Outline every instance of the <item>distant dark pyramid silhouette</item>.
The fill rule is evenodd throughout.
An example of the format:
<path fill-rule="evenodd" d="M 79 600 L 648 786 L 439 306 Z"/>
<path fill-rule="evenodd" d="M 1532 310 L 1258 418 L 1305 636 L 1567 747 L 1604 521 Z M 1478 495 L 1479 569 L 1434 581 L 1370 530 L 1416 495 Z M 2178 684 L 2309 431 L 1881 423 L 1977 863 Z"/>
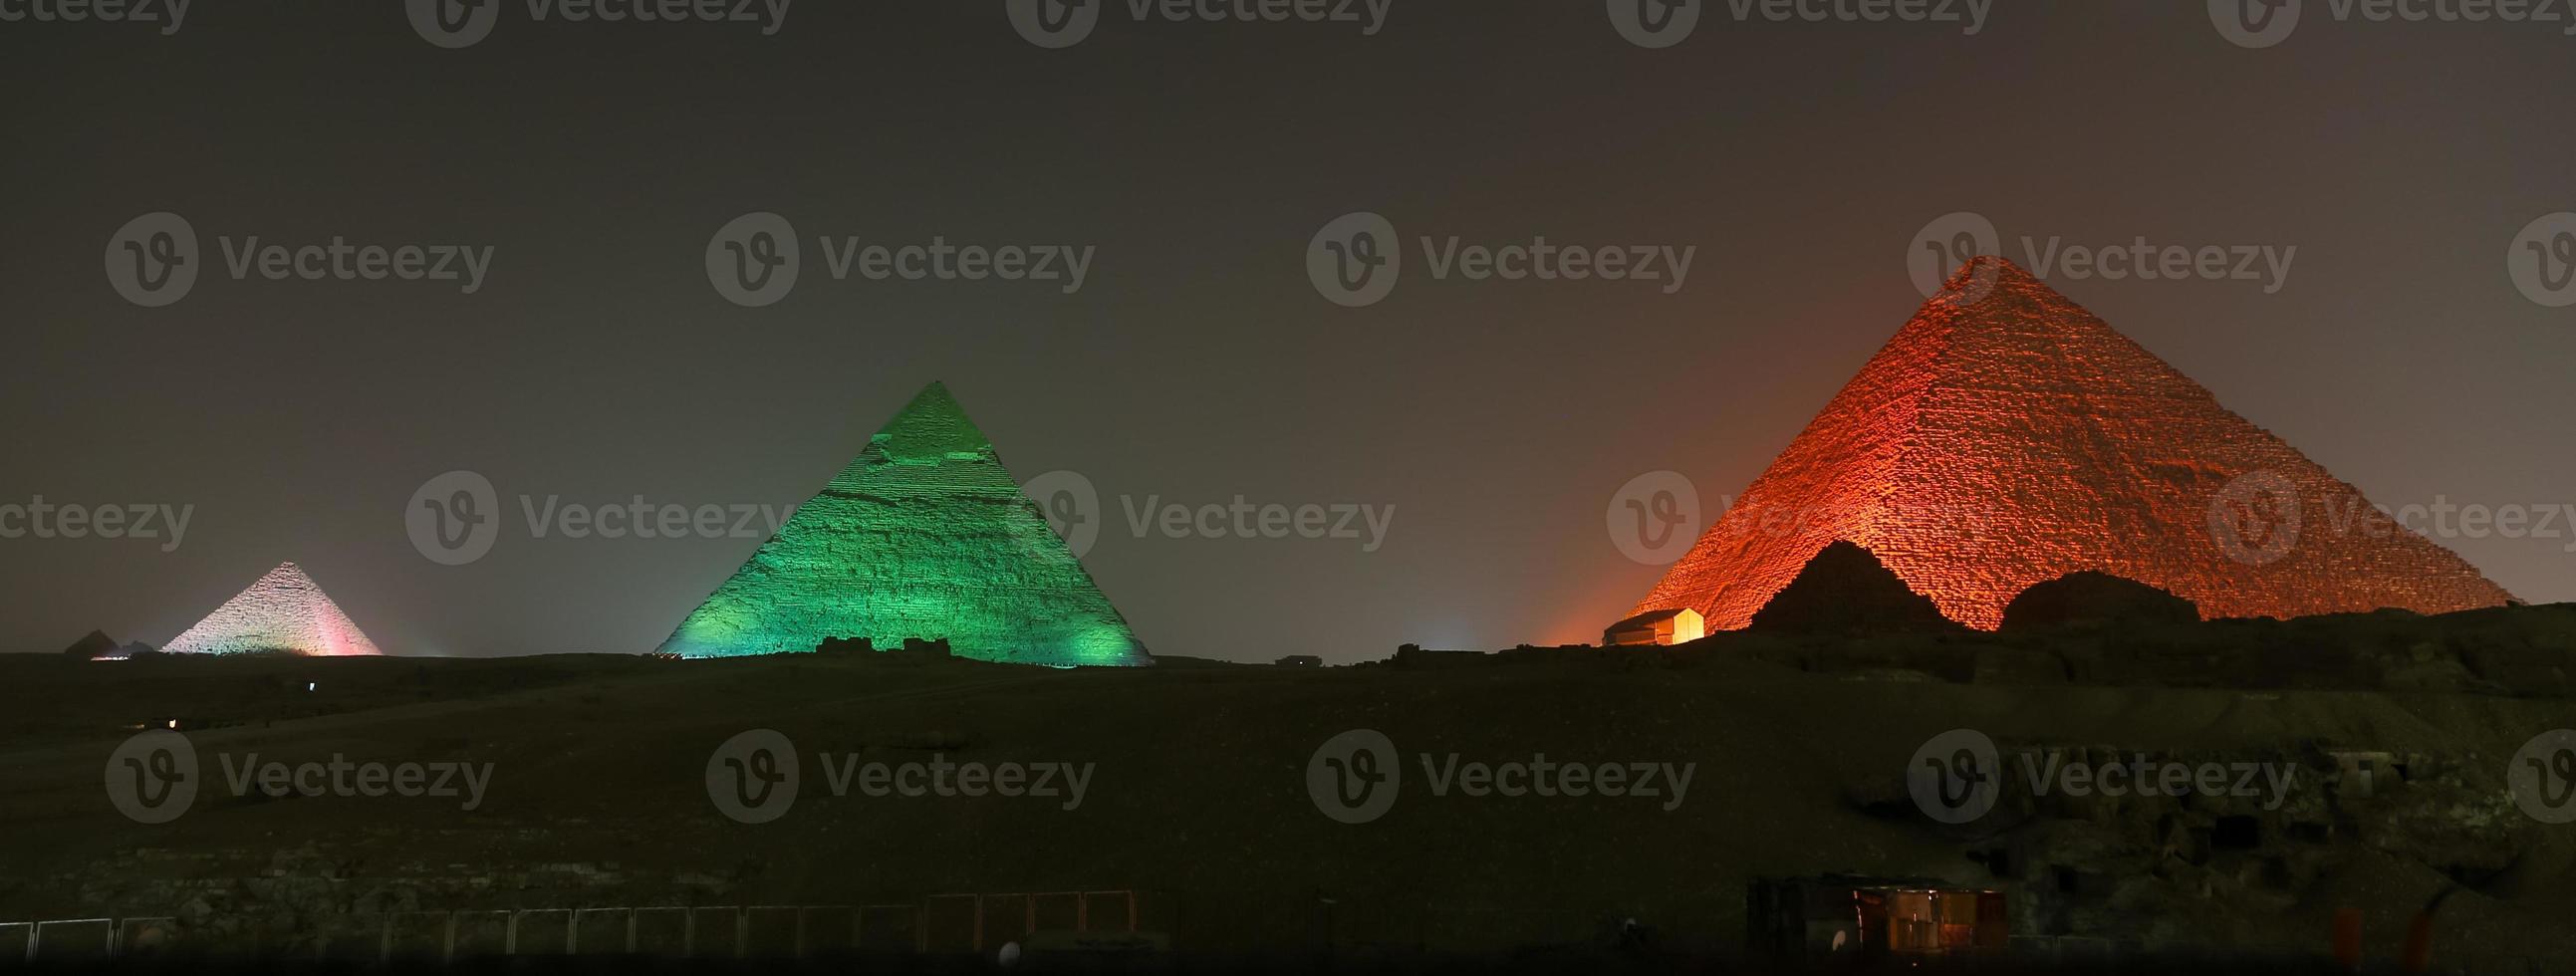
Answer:
<path fill-rule="evenodd" d="M 699 657 L 814 651 L 825 639 L 870 639 L 876 648 L 902 647 L 906 638 L 948 639 L 957 656 L 991 661 L 1061 666 L 1151 664 L 1151 659 L 1119 614 L 1004 466 L 992 444 L 941 385 L 935 382 L 918 394 L 821 493 L 807 502 L 661 646 L 660 652 Z"/>
<path fill-rule="evenodd" d="M 67 656 L 82 660 L 95 660 L 117 656 L 118 646 L 116 642 L 101 631 L 94 630 L 62 652 Z"/>
<path fill-rule="evenodd" d="M 1963 631 L 1967 628 L 1944 617 L 1933 601 L 1913 591 L 1866 548 L 1839 540 L 1822 549 L 1789 584 L 1772 597 L 1750 620 L 1749 629 L 1758 632 L 1822 632 Z"/>
<path fill-rule="evenodd" d="M 2008 600 L 2032 584 L 2091 568 L 2160 587 L 2192 601 L 2209 617 L 2301 615 L 2398 607 L 2427 613 L 2503 605 L 2511 596 L 2453 553 L 2400 526 L 2336 520 L 2329 505 L 2349 514 L 2363 496 L 2277 438 L 2225 409 L 2202 387 L 2008 261 L 1984 256 L 1959 271 L 1834 398 L 1630 613 L 1680 607 L 1697 609 L 1712 630 L 1741 628 L 1827 544 L 1841 539 L 1860 543 L 1953 620 L 1993 630 Z M 2241 503 L 2295 499 L 2290 512 Z"/>
<path fill-rule="evenodd" d="M 375 656 L 383 653 L 300 567 L 291 562 L 279 566 L 164 646 L 164 654 L 208 653 L 282 652 L 314 656 Z"/>

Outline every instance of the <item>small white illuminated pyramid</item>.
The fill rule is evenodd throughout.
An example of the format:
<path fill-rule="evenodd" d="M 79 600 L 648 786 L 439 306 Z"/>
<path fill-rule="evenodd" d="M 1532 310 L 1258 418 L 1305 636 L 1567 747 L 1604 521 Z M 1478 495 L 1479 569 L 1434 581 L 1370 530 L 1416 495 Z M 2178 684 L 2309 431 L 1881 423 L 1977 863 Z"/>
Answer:
<path fill-rule="evenodd" d="M 278 652 L 312 656 L 379 656 L 383 653 L 299 567 L 290 562 L 276 568 L 163 647 L 163 653 L 220 654 Z"/>

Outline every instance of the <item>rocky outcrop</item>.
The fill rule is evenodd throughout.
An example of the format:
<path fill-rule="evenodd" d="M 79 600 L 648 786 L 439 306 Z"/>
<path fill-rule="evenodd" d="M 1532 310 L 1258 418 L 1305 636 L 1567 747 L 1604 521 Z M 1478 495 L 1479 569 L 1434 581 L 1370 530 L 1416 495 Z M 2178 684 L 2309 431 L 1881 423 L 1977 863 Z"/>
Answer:
<path fill-rule="evenodd" d="M 2071 625 L 2153 625 L 2197 623 L 2201 618 L 2196 604 L 2164 589 L 2107 573 L 2086 570 L 2036 584 L 2016 596 L 2004 609 L 2000 627 L 2006 632 L 2043 627 Z"/>
<path fill-rule="evenodd" d="M 1900 632 L 1965 632 L 1967 628 L 1944 617 L 1932 600 L 1912 590 L 1867 549 L 1845 540 L 1827 546 L 1810 560 L 1800 574 L 1752 616 L 1748 629 L 1755 632 L 1806 634 L 1854 634 Z"/>

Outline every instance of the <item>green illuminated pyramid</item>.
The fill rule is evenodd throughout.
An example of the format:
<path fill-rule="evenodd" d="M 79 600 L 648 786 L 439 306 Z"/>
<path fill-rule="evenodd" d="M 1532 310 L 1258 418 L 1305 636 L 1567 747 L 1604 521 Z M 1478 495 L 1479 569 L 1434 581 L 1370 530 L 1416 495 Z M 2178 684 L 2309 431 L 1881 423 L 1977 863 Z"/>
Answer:
<path fill-rule="evenodd" d="M 906 638 L 947 639 L 958 656 L 998 662 L 1056 666 L 1133 666 L 1153 663 L 1126 623 L 1003 465 L 993 445 L 939 383 L 919 393 L 820 494 L 808 501 L 660 647 L 660 651 L 691 658 L 813 651 L 825 638 L 870 638 L 879 649 L 899 646 Z"/>

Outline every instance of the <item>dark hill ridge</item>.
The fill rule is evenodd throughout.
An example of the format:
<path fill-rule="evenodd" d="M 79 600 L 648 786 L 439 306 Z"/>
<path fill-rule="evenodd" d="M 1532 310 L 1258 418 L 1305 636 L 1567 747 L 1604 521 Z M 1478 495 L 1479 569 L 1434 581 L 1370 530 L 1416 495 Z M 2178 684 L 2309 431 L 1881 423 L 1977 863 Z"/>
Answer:
<path fill-rule="evenodd" d="M 2384 958 L 2409 914 L 2443 886 L 2472 883 L 2442 911 L 2438 959 L 2484 972 L 2557 951 L 2576 898 L 2576 836 L 2516 813 L 2503 784 L 2506 760 L 2533 735 L 2565 724 L 2576 605 L 2423 616 L 2394 613 L 2115 629 L 2048 639 L 2002 634 L 1845 637 L 1728 633 L 1680 648 L 1537 650 L 1465 657 L 1439 667 L 1293 668 L 1172 661 L 1162 668 L 1072 670 L 809 654 L 691 662 L 584 656 L 478 660 L 238 658 L 87 664 L 48 654 L 0 659 L 0 717 L 7 719 L 0 920 L 115 915 L 270 921 L 277 939 L 353 912 L 669 904 L 898 904 L 933 893 L 1135 889 L 1154 893 L 1183 947 L 1211 951 L 1365 944 L 1489 949 L 1591 937 L 1605 918 L 1638 917 L 1675 945 L 1740 945 L 1751 878 L 1845 872 L 2002 887 L 2017 919 L 2159 946 L 2321 947 L 2336 907 L 2359 907 Z M 1992 825 L 1965 834 L 1910 815 L 1900 776 L 1919 745 L 1967 725 L 2009 750 L 2294 766 L 2307 789 L 2280 806 L 2010 795 Z M 239 802 L 222 791 L 224 760 L 491 763 L 490 793 L 479 809 L 388 796 Z M 1086 762 L 1095 768 L 1080 806 L 990 798 L 831 796 L 820 753 L 879 762 Z M 1686 801 L 1435 795 L 1420 754 L 1467 760 L 1694 764 Z M 101 796 L 100 761 L 139 724 L 184 715 L 213 792 L 180 821 L 153 827 L 125 820 Z M 797 805 L 774 823 L 738 824 L 710 803 L 705 769 L 718 745 L 750 729 L 778 730 L 809 760 Z M 1318 812 L 1302 774 L 1321 743 L 1350 728 L 1383 732 L 1401 753 L 1402 791 L 1383 819 L 1346 825 Z M 2343 755 L 2405 770 L 2368 797 L 2323 794 Z"/>

